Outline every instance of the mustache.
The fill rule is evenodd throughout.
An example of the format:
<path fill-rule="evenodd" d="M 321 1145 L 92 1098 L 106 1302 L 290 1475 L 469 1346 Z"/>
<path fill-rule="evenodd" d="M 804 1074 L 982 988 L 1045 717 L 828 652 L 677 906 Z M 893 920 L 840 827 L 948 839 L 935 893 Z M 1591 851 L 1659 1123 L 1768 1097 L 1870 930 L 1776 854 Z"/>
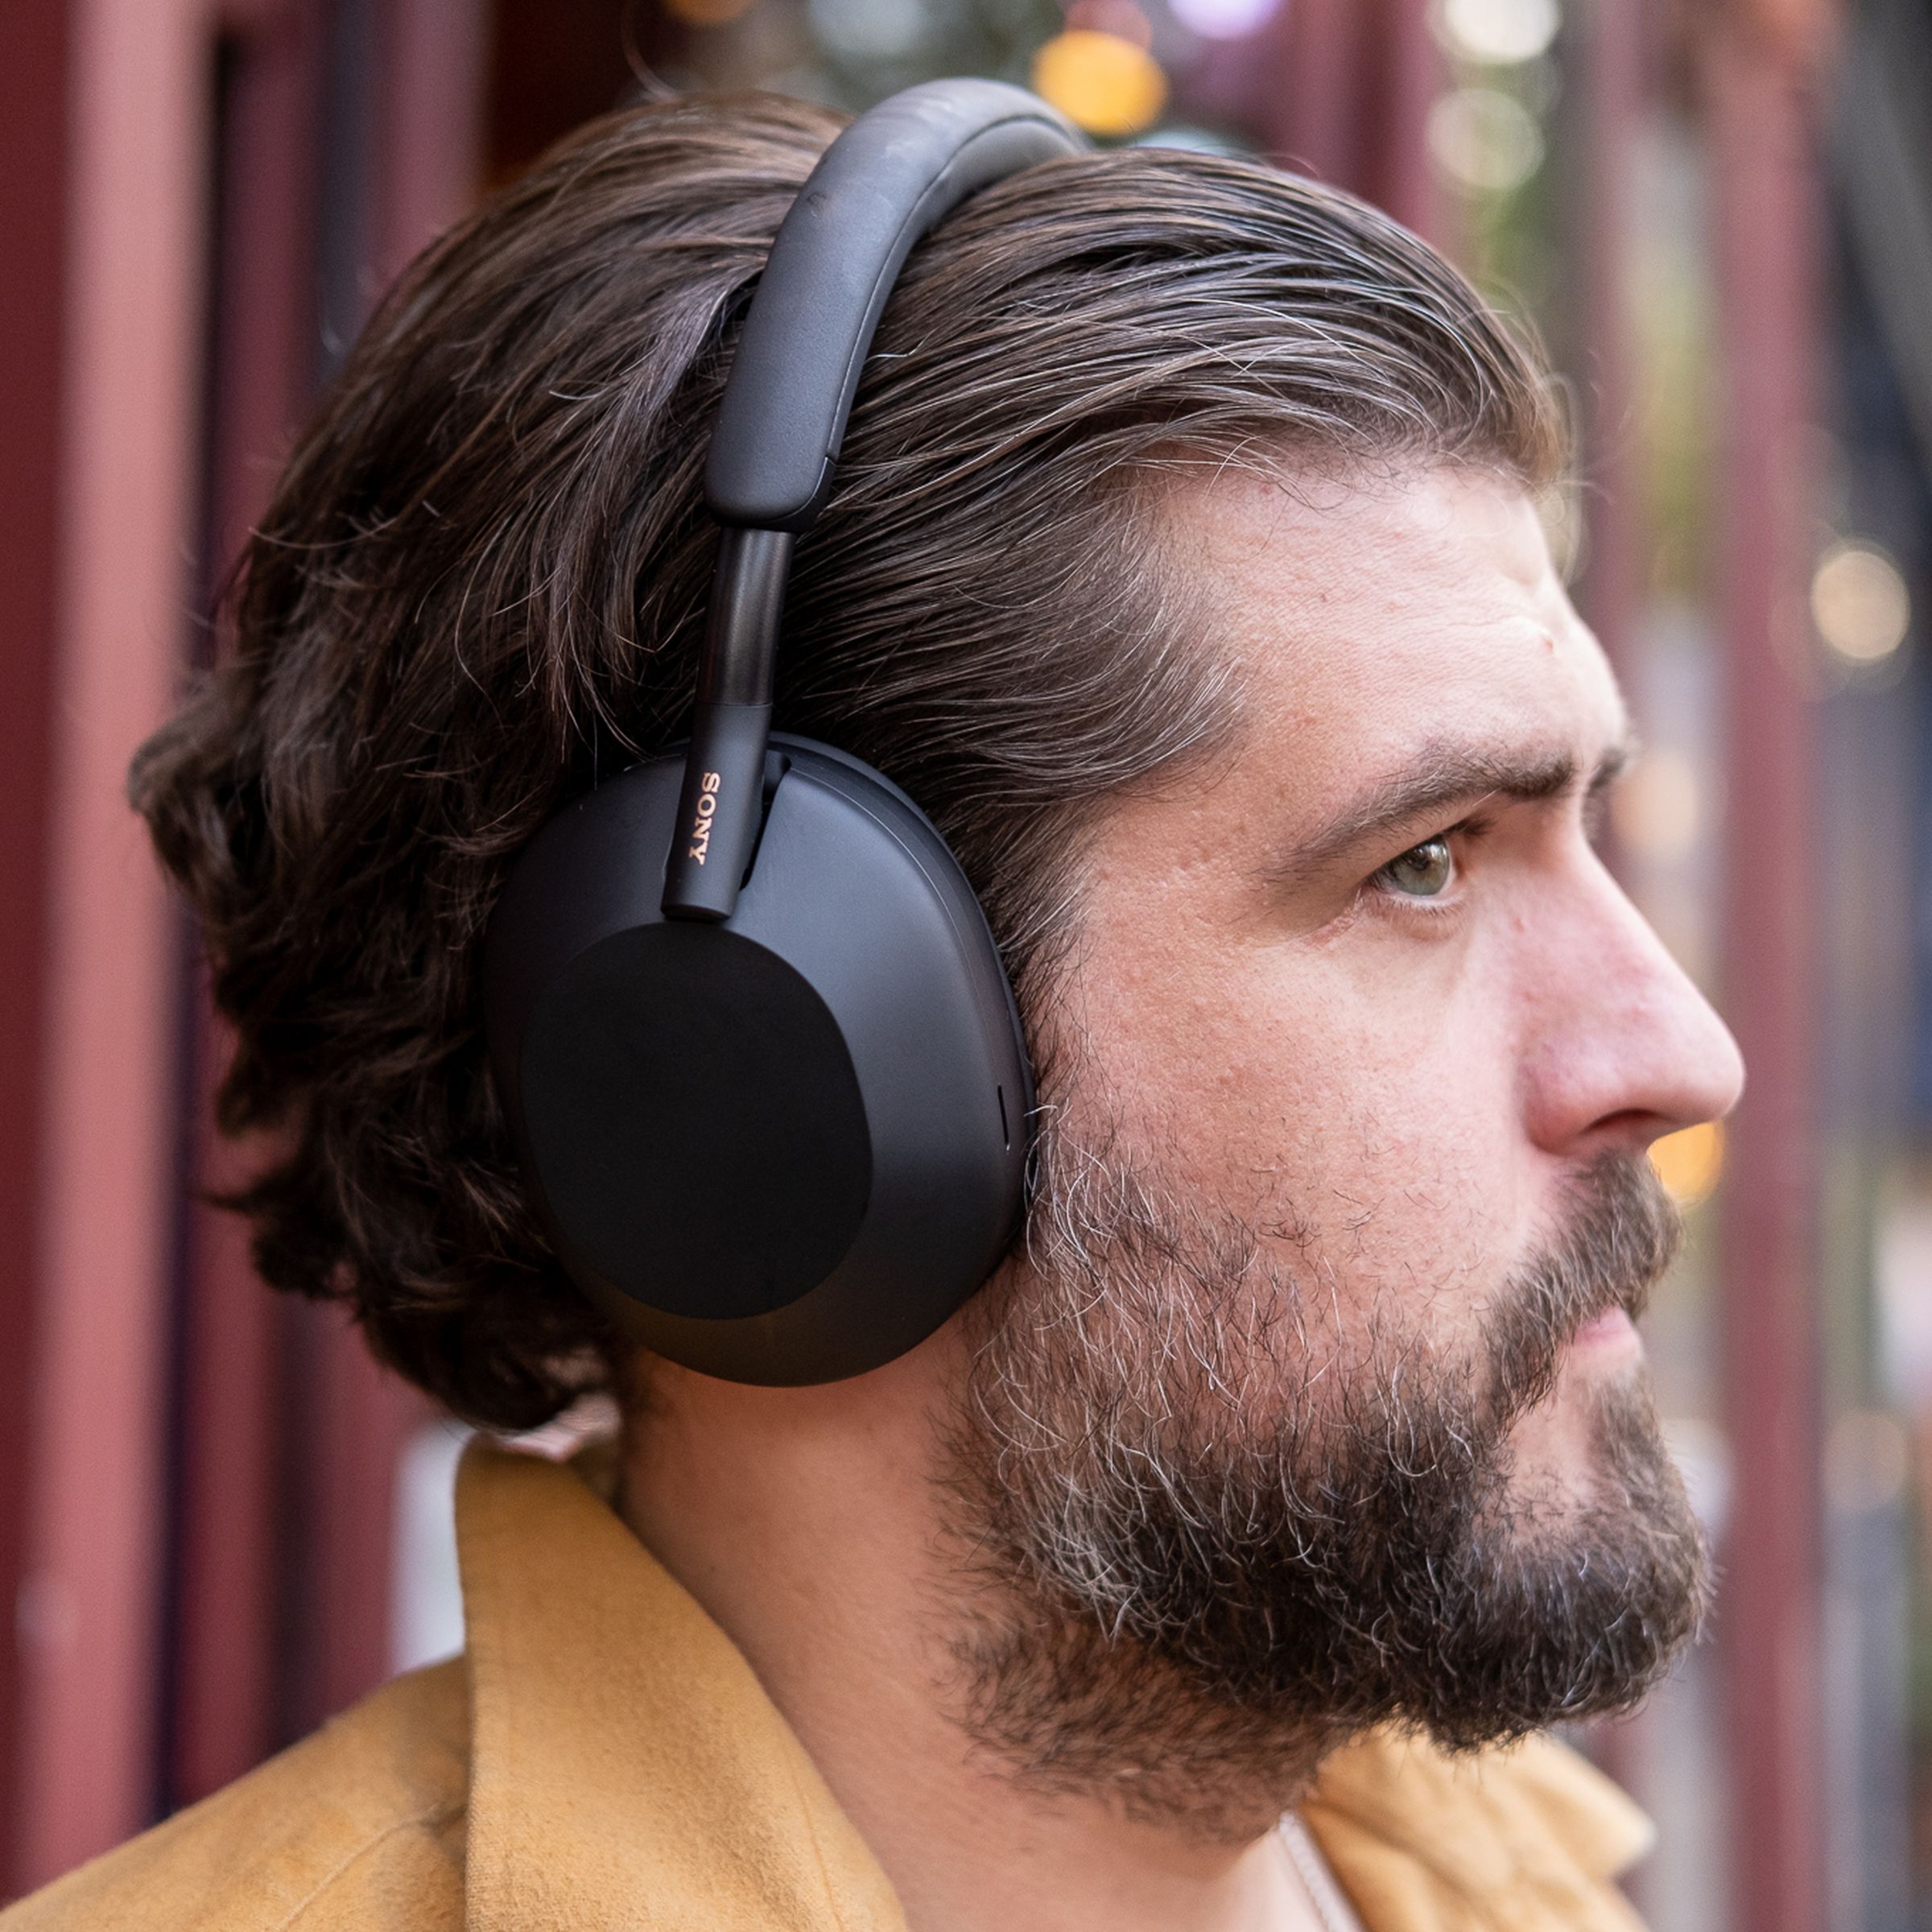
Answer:
<path fill-rule="evenodd" d="M 1571 1210 L 1563 1225 L 1515 1272 L 1506 1288 L 1491 1335 L 1493 1411 L 1509 1421 L 1553 1393 L 1567 1348 L 1586 1323 L 1617 1309 L 1639 1320 L 1681 1247 L 1683 1220 L 1645 1155 L 1619 1152 L 1602 1155 L 1578 1174 L 1571 1190 Z"/>

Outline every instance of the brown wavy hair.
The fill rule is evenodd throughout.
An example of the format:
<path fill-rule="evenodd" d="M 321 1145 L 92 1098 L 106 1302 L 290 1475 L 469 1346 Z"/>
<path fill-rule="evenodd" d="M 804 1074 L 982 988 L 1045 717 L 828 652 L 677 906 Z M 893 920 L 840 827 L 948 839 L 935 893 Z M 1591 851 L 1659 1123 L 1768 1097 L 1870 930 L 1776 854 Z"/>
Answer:
<path fill-rule="evenodd" d="M 553 1257 L 520 1183 L 483 1047 L 477 991 L 481 937 L 511 861 L 559 802 L 679 734 L 688 712 L 713 534 L 700 507 L 700 463 L 737 328 L 778 221 L 839 120 L 798 101 L 754 97 L 662 101 L 589 125 L 425 252 L 383 301 L 300 440 L 233 580 L 223 661 L 137 757 L 130 786 L 167 869 L 198 914 L 235 1051 L 218 1099 L 225 1130 L 273 1129 L 270 1155 L 233 1203 L 252 1220 L 258 1269 L 273 1286 L 350 1303 L 377 1354 L 459 1413 L 498 1427 L 530 1426 L 606 1373 L 607 1337 Z M 1058 160 L 985 192 L 921 246 L 893 297 L 857 398 L 836 496 L 799 551 L 785 625 L 777 719 L 877 765 L 922 802 L 982 897 L 1026 1013 L 1038 1014 L 1067 923 L 1081 828 L 1108 794 L 1203 755 L 1226 734 L 1236 692 L 1191 621 L 1186 582 L 1163 563 L 1150 477 L 1193 464 L 1439 460 L 1500 466 L 1536 485 L 1559 465 L 1560 422 L 1541 368 L 1438 255 L 1364 204 L 1249 161 L 1153 147 Z"/>

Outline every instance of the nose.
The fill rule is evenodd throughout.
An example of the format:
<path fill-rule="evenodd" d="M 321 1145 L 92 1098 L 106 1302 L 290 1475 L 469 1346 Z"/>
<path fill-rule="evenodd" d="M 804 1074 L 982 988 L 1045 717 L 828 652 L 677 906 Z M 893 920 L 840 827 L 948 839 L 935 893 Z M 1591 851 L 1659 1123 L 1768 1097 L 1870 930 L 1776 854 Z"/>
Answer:
<path fill-rule="evenodd" d="M 1542 943 L 1531 947 L 1525 1004 L 1531 1029 L 1523 1058 L 1528 1130 L 1535 1144 L 1568 1161 L 1617 1149 L 1640 1151 L 1663 1134 L 1727 1114 L 1740 1097 L 1745 1071 L 1736 1041 L 1715 1010 L 1592 853 L 1575 892 L 1541 925 Z"/>

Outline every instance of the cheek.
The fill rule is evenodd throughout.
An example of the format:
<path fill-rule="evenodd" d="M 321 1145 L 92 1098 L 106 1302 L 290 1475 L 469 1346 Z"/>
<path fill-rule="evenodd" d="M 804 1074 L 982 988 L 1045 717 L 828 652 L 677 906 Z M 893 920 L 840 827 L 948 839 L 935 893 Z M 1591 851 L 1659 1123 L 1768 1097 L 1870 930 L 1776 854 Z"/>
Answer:
<path fill-rule="evenodd" d="M 1331 957 L 1280 944 L 1196 947 L 1171 930 L 1154 944 L 1144 926 L 1129 934 L 1092 935 L 1079 1001 L 1092 1075 L 1130 1150 L 1202 1201 L 1243 1217 L 1295 1230 L 1290 1269 L 1319 1269 L 1345 1305 L 1364 1310 L 1398 1293 L 1406 1327 L 1430 1307 L 1447 1336 L 1521 1252 L 1513 1075 L 1486 1012 L 1450 987 L 1397 998 L 1364 986 L 1352 968 Z"/>

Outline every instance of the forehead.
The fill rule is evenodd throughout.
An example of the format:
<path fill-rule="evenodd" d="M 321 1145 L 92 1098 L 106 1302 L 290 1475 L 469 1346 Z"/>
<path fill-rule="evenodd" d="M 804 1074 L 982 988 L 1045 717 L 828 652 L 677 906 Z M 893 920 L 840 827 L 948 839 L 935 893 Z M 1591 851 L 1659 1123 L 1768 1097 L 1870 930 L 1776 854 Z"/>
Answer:
<path fill-rule="evenodd" d="M 1485 472 L 1430 467 L 1356 481 L 1230 471 L 1176 485 L 1158 509 L 1190 595 L 1204 606 L 1209 646 L 1239 670 L 1244 737 L 1251 745 L 1291 732 L 1295 754 L 1278 778 L 1294 791 L 1322 791 L 1445 738 L 1570 748 L 1587 761 L 1624 733 L 1622 704 L 1601 648 L 1576 614 L 1557 575 L 1532 502 L 1517 482 Z"/>

